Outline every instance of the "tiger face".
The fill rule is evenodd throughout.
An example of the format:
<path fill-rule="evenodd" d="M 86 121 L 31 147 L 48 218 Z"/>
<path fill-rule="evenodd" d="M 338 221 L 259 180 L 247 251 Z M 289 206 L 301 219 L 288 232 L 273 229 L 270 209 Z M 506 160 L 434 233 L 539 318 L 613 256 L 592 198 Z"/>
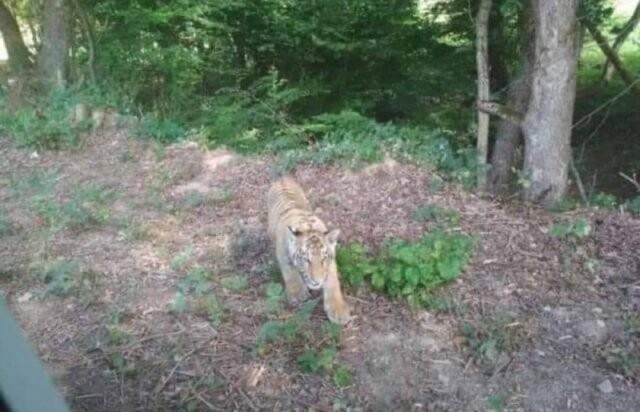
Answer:
<path fill-rule="evenodd" d="M 325 233 L 316 231 L 306 232 L 301 232 L 289 226 L 289 229 L 292 235 L 289 240 L 289 247 L 292 264 L 300 274 L 306 286 L 312 290 L 317 290 L 322 288 L 330 272 L 331 265 L 335 259 L 335 250 L 339 233 L 339 228 Z"/>

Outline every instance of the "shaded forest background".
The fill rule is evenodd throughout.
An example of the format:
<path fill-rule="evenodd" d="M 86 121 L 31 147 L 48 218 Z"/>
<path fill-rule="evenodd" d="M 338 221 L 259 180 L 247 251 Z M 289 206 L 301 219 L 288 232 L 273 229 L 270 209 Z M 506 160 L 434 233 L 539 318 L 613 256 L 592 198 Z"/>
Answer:
<path fill-rule="evenodd" d="M 350 163 L 377 160 L 387 151 L 410 156 L 447 172 L 451 178 L 472 187 L 478 167 L 474 152 L 476 112 L 475 20 L 479 1 L 453 0 L 431 1 L 340 1 L 228 0 L 204 3 L 191 0 L 171 1 L 59 1 L 7 0 L 0 3 L 3 21 L 15 20 L 19 39 L 8 24 L 1 25 L 10 58 L 2 70 L 1 128 L 20 145 L 41 148 L 58 148 L 76 145 L 83 130 L 102 120 L 110 111 L 121 114 L 111 121 L 134 127 L 136 135 L 168 143 L 189 137 L 213 146 L 224 144 L 240 152 L 271 152 L 280 154 L 283 171 L 302 161 L 320 163 L 342 160 Z M 612 44 L 630 25 L 635 2 L 581 1 L 577 17 L 580 24 L 581 53 L 573 134 L 573 165 L 571 197 L 607 206 L 634 199 L 639 190 L 634 175 L 639 170 L 636 128 L 637 88 L 611 70 L 604 76 L 605 57 L 586 27 L 593 26 Z M 508 101 L 526 67 L 527 25 L 524 15 L 529 3 L 521 0 L 494 0 L 488 22 L 491 101 Z M 631 26 L 619 45 L 619 57 L 634 79 L 638 70 L 638 37 Z M 507 196 L 527 187 L 527 176 L 520 172 L 521 150 L 505 174 L 507 187 L 493 190 Z M 490 147 L 509 124 L 491 122 Z M 55 63 L 56 47 L 62 48 L 63 61 Z"/>

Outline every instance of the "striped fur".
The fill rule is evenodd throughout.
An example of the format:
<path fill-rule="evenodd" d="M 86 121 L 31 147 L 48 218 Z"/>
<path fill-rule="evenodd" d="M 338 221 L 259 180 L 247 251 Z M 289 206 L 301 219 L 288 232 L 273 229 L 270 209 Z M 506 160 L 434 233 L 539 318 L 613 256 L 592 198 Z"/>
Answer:
<path fill-rule="evenodd" d="M 325 311 L 332 322 L 345 323 L 350 319 L 349 309 L 344 301 L 339 284 L 337 267 L 335 260 L 335 250 L 339 230 L 328 231 L 324 223 L 312 213 L 309 203 L 301 187 L 291 177 L 285 177 L 273 183 L 267 195 L 268 213 L 268 232 L 275 246 L 276 255 L 281 270 L 288 298 L 291 304 L 296 305 L 309 298 L 308 289 L 323 289 Z"/>

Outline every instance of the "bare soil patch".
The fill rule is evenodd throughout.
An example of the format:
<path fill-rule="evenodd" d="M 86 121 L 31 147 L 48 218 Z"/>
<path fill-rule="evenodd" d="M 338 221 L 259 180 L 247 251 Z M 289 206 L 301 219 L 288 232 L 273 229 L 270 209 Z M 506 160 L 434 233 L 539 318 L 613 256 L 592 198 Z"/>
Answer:
<path fill-rule="evenodd" d="M 94 136 L 78 151 L 34 153 L 13 148 L 9 141 L 0 140 L 0 202 L 8 229 L 0 239 L 0 290 L 74 411 L 181 410 L 375 410 L 482 411 L 623 411 L 640 410 L 638 379 L 640 319 L 640 221 L 625 215 L 584 211 L 560 216 L 516 204 L 496 203 L 441 183 L 436 173 L 416 166 L 388 161 L 356 171 L 336 166 L 299 166 L 293 174 L 305 188 L 319 216 L 342 232 L 341 243 L 358 242 L 376 249 L 392 238 L 416 239 L 436 227 L 435 221 L 415 219 L 416 210 L 431 204 L 457 212 L 460 220 L 448 229 L 469 234 L 479 239 L 472 262 L 458 281 L 439 290 L 443 307 L 417 311 L 366 290 L 348 292 L 356 319 L 342 331 L 337 360 L 349 369 L 353 382 L 341 388 L 329 373 L 302 374 L 296 359 L 304 349 L 300 343 L 273 347 L 263 354 L 255 350 L 260 330 L 267 320 L 289 319 L 294 311 L 285 308 L 275 314 L 265 311 L 267 285 L 279 281 L 265 231 L 266 215 L 263 198 L 273 177 L 273 157 L 244 157 L 224 150 L 206 151 L 189 142 L 164 148 L 129 138 L 125 132 Z M 85 186 L 114 191 L 115 198 L 96 213 L 102 220 L 83 224 L 80 228 L 56 227 L 38 202 L 43 197 L 63 205 Z M 69 292 L 60 298 L 49 293 L 42 272 L 60 259 L 77 263 Z M 585 240 L 573 242 L 552 237 L 547 233 L 556 220 L 588 218 L 594 232 Z M 307 327 L 318 337 L 327 322 L 318 304 Z M 185 292 L 189 305 L 180 309 L 175 297 L 187 281 L 193 290 L 207 287 L 202 296 Z M 199 268 L 213 275 L 210 284 L 197 280 Z M 46 195 L 43 181 L 51 181 Z M 206 297 L 215 296 L 218 308 Z M 492 350 L 498 341 L 502 350 Z"/>

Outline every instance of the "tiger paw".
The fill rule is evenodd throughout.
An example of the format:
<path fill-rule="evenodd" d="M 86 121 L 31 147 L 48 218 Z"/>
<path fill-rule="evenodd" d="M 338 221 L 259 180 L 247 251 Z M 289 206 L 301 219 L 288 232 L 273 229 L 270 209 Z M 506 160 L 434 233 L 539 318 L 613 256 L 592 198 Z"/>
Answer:
<path fill-rule="evenodd" d="M 343 325 L 347 324 L 351 319 L 350 309 L 348 305 L 344 302 L 339 302 L 341 303 L 325 304 L 325 311 L 328 317 L 331 322 Z"/>
<path fill-rule="evenodd" d="M 310 295 L 306 288 L 299 288 L 295 292 L 287 291 L 287 295 L 289 304 L 293 307 L 297 307 L 304 302 L 309 299 Z"/>

